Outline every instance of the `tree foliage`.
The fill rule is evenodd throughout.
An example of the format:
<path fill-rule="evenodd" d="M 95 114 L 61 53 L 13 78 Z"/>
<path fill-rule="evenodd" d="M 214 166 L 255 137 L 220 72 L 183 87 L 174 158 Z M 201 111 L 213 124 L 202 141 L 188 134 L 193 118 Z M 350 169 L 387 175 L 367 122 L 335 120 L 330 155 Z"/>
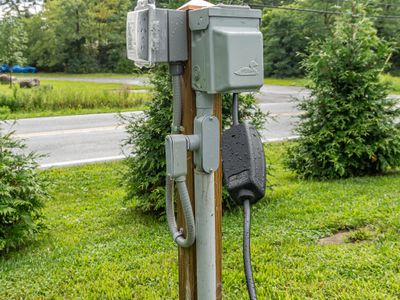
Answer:
<path fill-rule="evenodd" d="M 310 39 L 310 31 L 308 36 L 306 33 L 307 24 L 302 16 L 297 13 L 282 11 L 271 11 L 263 15 L 263 28 L 262 26 L 264 41 L 264 73 L 266 76 L 279 77 L 299 77 L 305 74 L 299 66 L 302 58 L 299 54 L 305 52 Z"/>
<path fill-rule="evenodd" d="M 388 98 L 387 87 L 384 83 L 380 82 L 379 76 L 385 67 L 391 52 L 391 48 L 377 36 L 377 32 L 372 21 L 365 17 L 351 17 L 351 13 L 338 18 L 332 36 L 322 43 L 313 43 L 310 49 L 310 54 L 303 64 L 311 82 L 310 88 L 312 93 L 310 98 L 300 103 L 299 109 L 304 112 L 297 130 L 300 136 L 299 141 L 288 152 L 287 165 L 303 178 L 313 178 L 326 179 L 379 173 L 400 165 L 400 131 L 395 119 L 400 113 L 395 101 Z M 364 14 L 365 10 L 359 7 L 356 14 Z"/>
<path fill-rule="evenodd" d="M 11 67 L 12 65 L 17 64 L 23 64 L 27 61 L 24 55 L 27 47 L 27 35 L 24 28 L 23 24 L 20 18 L 15 17 L 8 15 L 1 20 L 0 25 L 0 62 L 7 64 Z"/>
<path fill-rule="evenodd" d="M 400 45 L 400 19 L 393 19 L 377 18 L 374 22 L 376 27 L 378 31 L 378 35 L 388 41 L 392 44 L 395 50 L 391 58 L 392 67 L 388 70 L 395 75 L 400 75 L 400 51 L 399 53 Z M 382 1 L 373 1 L 372 5 L 374 8 L 374 13 L 377 14 L 388 17 L 393 16 L 400 16 L 400 3 L 398 0 Z"/>
<path fill-rule="evenodd" d="M 301 66 L 302 57 L 307 53 L 308 46 L 312 41 L 319 40 L 323 40 L 329 33 L 334 19 L 332 15 L 315 14 L 305 13 L 301 11 L 294 11 L 269 9 L 265 9 L 262 20 L 262 28 L 264 39 L 264 71 L 266 76 L 279 77 L 299 77 L 304 75 L 304 71 Z M 305 0 L 300 2 L 296 1 L 283 7 L 291 9 L 303 8 L 321 10 L 332 10 L 337 11 L 338 7 L 334 6 L 334 3 L 329 2 L 318 2 Z"/>
<path fill-rule="evenodd" d="M 24 19 L 29 40 L 29 47 L 25 55 L 28 59 L 28 63 L 47 71 L 88 72 L 129 72 L 138 71 L 131 62 L 127 61 L 125 46 L 125 31 L 126 13 L 134 7 L 137 1 L 121 0 L 60 0 L 38 1 L 0 0 L 0 10 L 6 11 L 15 16 L 19 16 Z M 265 2 L 267 6 L 281 6 L 292 9 L 311 9 L 318 12 L 291 11 L 269 8 L 264 8 L 262 27 L 264 35 L 265 54 L 264 58 L 266 75 L 276 77 L 301 76 L 305 73 L 300 67 L 301 56 L 297 54 L 307 54 L 308 45 L 311 41 L 322 40 L 329 36 L 331 27 L 337 15 L 327 13 L 323 11 L 342 13 L 351 6 L 351 1 L 277 0 Z M 374 23 L 378 30 L 378 35 L 393 43 L 398 49 L 400 40 L 399 19 L 375 18 Z M 400 16 L 400 6 L 397 0 L 372 0 L 367 2 L 368 13 L 372 15 L 393 16 Z M 185 3 L 185 0 L 177 0 L 171 1 L 159 0 L 156 6 L 174 9 Z M 400 72 L 400 54 L 394 53 L 391 60 L 393 67 L 389 70 L 393 73 Z M 36 3 L 42 3 L 44 8 L 40 13 L 32 14 L 32 7 L 38 7 Z M 223 1 L 226 4 L 244 4 L 238 0 Z M 256 0 L 250 3 L 263 6 L 265 1 Z M 221 1 L 213 1 L 216 5 Z"/>
<path fill-rule="evenodd" d="M 46 2 L 44 11 L 26 20 L 31 47 L 28 53 L 29 62 L 43 69 L 76 73 L 85 73 L 101 71 L 110 72 L 130 72 L 136 69 L 134 65 L 126 59 L 125 40 L 126 14 L 132 7 L 132 2 L 127 0 L 108 0 L 104 1 L 88 0 L 76 0 L 70 1 L 54 0 Z"/>
<path fill-rule="evenodd" d="M 269 8 L 265 8 L 263 15 L 262 29 L 264 36 L 264 50 L 265 76 L 286 77 L 300 76 L 304 75 L 304 71 L 301 67 L 302 55 L 308 55 L 308 50 L 310 43 L 319 40 L 323 40 L 331 35 L 332 26 L 339 13 L 348 14 L 352 5 L 352 1 L 326 1 L 298 0 L 296 1 L 286 1 L 279 4 L 275 3 L 268 3 L 269 6 L 273 5 L 295 10 L 284 10 Z M 400 48 L 400 31 L 398 30 L 400 22 L 400 18 L 394 18 L 390 19 L 382 18 L 375 18 L 374 23 L 380 37 L 392 42 L 395 48 Z M 397 0 L 385 1 L 387 0 L 373 0 L 366 3 L 366 10 L 369 15 L 377 15 L 385 17 L 396 16 L 400 16 L 400 6 Z M 397 75 L 400 70 L 400 53 L 395 52 L 391 59 L 392 67 L 387 70 Z M 305 12 L 300 9 L 314 10 L 314 12 Z M 323 12 L 334 12 L 332 14 Z"/>
<path fill-rule="evenodd" d="M 37 232 L 43 228 L 41 210 L 46 193 L 44 180 L 37 172 L 36 154 L 32 153 L 26 155 L 21 153 L 25 146 L 22 142 L 13 139 L 12 134 L 2 134 L 0 131 L 0 252 L 15 248 L 32 239 Z"/>
<path fill-rule="evenodd" d="M 131 150 L 126 161 L 128 167 L 124 177 L 124 181 L 127 191 L 127 195 L 126 199 L 133 202 L 137 208 L 144 212 L 163 213 L 165 206 L 165 184 L 166 168 L 164 144 L 166 135 L 170 134 L 172 119 L 172 93 L 169 74 L 166 66 L 158 67 L 152 80 L 154 88 L 154 96 L 149 108 L 143 116 L 138 117 L 134 115 L 130 117 L 123 117 L 123 121 L 127 123 L 127 129 L 128 137 L 125 141 L 125 146 L 129 146 Z M 240 116 L 241 120 L 246 119 L 250 120 L 254 125 L 260 127 L 265 123 L 266 115 L 262 113 L 255 103 L 255 99 L 253 95 L 240 96 Z M 224 95 L 223 106 L 223 126 L 225 127 L 232 122 L 230 120 L 231 114 L 231 102 L 230 95 Z M 225 196 L 223 200 L 225 206 L 229 206 L 233 205 L 227 193 L 224 193 Z"/>

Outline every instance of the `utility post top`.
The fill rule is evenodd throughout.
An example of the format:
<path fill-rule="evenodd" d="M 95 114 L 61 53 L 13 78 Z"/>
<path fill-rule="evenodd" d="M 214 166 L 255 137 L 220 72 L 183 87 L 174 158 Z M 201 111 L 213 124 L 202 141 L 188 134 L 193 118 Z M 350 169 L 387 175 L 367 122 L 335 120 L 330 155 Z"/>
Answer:
<path fill-rule="evenodd" d="M 192 0 L 179 7 L 178 10 L 186 11 L 187 10 L 193 10 L 209 7 L 211 7 L 215 5 L 206 1 L 200 0 Z"/>

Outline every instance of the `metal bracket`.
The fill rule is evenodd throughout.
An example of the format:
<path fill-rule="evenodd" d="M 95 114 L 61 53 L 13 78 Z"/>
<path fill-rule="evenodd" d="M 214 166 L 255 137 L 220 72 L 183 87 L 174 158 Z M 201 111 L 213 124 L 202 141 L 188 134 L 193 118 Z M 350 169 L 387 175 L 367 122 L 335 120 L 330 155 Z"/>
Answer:
<path fill-rule="evenodd" d="M 200 140 L 200 147 L 195 153 L 194 161 L 196 166 L 201 169 L 206 173 L 210 174 L 218 168 L 219 164 L 219 147 L 220 143 L 219 132 L 219 123 L 218 119 L 214 116 L 202 116 L 196 118 L 194 124 L 194 131 L 195 135 L 199 136 Z"/>

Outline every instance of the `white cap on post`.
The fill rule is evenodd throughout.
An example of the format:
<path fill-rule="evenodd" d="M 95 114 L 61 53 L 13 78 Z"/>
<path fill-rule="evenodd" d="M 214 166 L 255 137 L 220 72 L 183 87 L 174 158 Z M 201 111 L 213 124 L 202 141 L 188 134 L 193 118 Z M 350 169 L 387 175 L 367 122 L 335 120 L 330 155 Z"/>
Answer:
<path fill-rule="evenodd" d="M 178 10 L 194 10 L 203 8 L 208 7 L 214 6 L 214 4 L 208 2 L 203 0 L 192 0 L 179 7 Z"/>

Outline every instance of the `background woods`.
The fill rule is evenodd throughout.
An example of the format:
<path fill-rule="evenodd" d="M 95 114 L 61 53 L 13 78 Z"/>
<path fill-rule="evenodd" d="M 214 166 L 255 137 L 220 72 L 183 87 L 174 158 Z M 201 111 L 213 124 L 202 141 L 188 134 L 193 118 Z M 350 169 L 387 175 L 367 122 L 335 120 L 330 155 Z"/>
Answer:
<path fill-rule="evenodd" d="M 125 43 L 125 16 L 127 11 L 136 5 L 134 0 L 107 0 L 103 1 L 93 0 L 79 0 L 65 1 L 61 0 L 33 1 L 2 0 L 0 4 L 0 11 L 19 17 L 23 24 L 28 37 L 26 55 L 29 64 L 33 65 L 44 71 L 62 71 L 74 73 L 97 72 L 119 72 L 130 73 L 138 70 L 126 60 Z M 302 55 L 307 54 L 308 45 L 313 41 L 326 39 L 331 32 L 335 19 L 341 14 L 346 13 L 353 3 L 349 0 L 321 1 L 304 0 L 300 1 L 274 1 L 251 1 L 247 3 L 254 7 L 263 9 L 263 18 L 262 29 L 264 34 L 265 68 L 265 76 L 284 77 L 302 76 L 304 72 L 300 66 Z M 373 16 L 373 21 L 380 37 L 393 44 L 395 48 L 399 45 L 400 37 L 399 23 L 400 19 L 400 0 L 374 0 L 367 3 L 367 15 Z M 392 66 L 389 71 L 394 74 L 400 74 L 400 55 L 396 51 L 391 59 Z M 176 8 L 186 1 L 164 1 L 157 1 L 158 7 Z M 229 1 L 229 4 L 238 4 L 238 1 Z M 42 12 L 36 13 L 39 7 L 43 7 Z"/>

